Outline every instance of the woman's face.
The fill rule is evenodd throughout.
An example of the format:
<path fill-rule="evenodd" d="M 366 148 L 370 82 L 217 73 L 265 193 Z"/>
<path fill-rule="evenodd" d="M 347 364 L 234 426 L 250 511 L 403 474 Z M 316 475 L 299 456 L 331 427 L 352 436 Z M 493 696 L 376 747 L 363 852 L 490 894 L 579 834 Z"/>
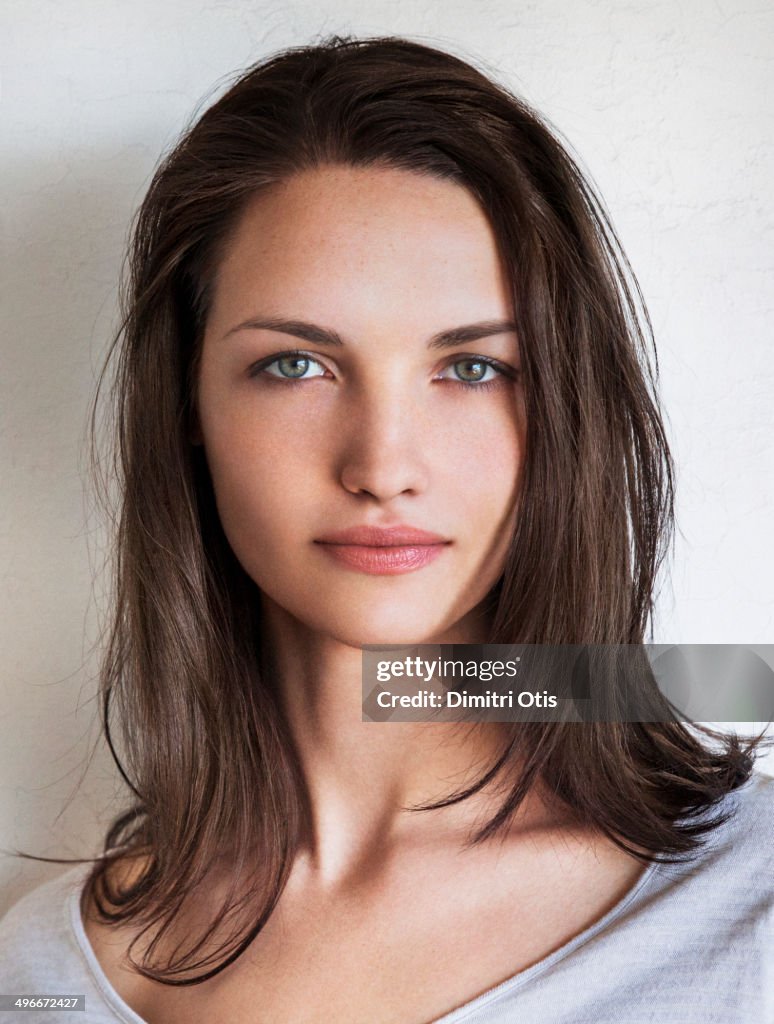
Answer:
<path fill-rule="evenodd" d="M 513 525 L 525 433 L 517 338 L 511 326 L 513 312 L 490 224 L 471 195 L 458 185 L 407 171 L 336 166 L 301 173 L 253 199 L 226 245 L 218 270 L 203 344 L 193 441 L 203 442 L 223 529 L 238 560 L 260 589 L 270 623 L 288 615 L 308 628 L 351 645 L 484 640 L 480 604 L 499 578 Z M 353 527 L 412 527 L 435 536 L 419 540 L 392 535 L 335 536 Z"/>

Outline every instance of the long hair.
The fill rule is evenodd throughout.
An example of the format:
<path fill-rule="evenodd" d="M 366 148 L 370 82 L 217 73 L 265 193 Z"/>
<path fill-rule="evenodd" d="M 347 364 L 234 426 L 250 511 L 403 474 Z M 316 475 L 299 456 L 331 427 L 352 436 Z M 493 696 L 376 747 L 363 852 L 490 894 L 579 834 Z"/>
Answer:
<path fill-rule="evenodd" d="M 490 221 L 512 290 L 526 402 L 527 436 L 518 518 L 501 578 L 491 594 L 492 643 L 643 644 L 653 607 L 655 582 L 673 535 L 674 471 L 655 390 L 657 368 L 650 324 L 639 289 L 599 199 L 553 130 L 523 101 L 466 62 L 438 49 L 400 38 L 333 38 L 316 45 L 288 49 L 251 67 L 189 128 L 159 166 L 135 220 L 121 297 L 121 324 L 103 368 L 92 412 L 93 445 L 97 435 L 97 404 L 111 366 L 114 447 L 108 475 L 118 497 L 113 566 L 114 595 L 101 674 L 105 732 L 133 800 L 112 826 L 87 883 L 104 921 L 140 925 L 144 952 L 135 969 L 167 984 L 193 984 L 215 975 L 242 953 L 266 923 L 282 893 L 305 821 L 302 777 L 272 683 L 271 654 L 262 638 L 257 588 L 234 557 L 220 525 L 203 451 L 189 441 L 200 352 L 220 252 L 250 198 L 297 172 L 331 164 L 398 168 L 459 183 L 477 199 Z M 576 817 L 642 859 L 689 857 L 724 817 L 703 815 L 752 772 L 756 742 L 728 736 L 712 749 L 679 722 L 661 723 L 535 723 L 512 726 L 501 755 L 473 785 L 419 811 L 463 800 L 497 777 L 509 781 L 503 803 L 470 842 L 501 834 L 531 787 L 539 783 Z M 189 942 L 170 947 L 173 923 L 196 908 L 204 886 L 219 906 L 187 932 Z M 110 867 L 135 855 L 142 869 L 119 883 Z"/>

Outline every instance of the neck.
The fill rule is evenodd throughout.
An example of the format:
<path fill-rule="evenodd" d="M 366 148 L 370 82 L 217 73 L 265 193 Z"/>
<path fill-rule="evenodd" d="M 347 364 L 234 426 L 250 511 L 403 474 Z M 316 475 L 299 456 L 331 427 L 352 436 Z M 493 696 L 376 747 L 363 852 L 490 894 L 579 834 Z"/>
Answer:
<path fill-rule="evenodd" d="M 427 812 L 411 812 L 407 807 L 437 801 L 474 782 L 501 752 L 506 734 L 501 723 L 395 722 L 374 723 L 362 720 L 362 650 L 312 631 L 267 599 L 264 608 L 278 693 L 301 766 L 309 812 L 303 851 L 322 883 L 334 885 L 365 870 L 373 870 L 397 843 L 457 838 L 461 844 L 493 814 L 503 793 L 499 779 L 461 803 Z M 434 638 L 427 643 L 464 643 L 481 641 L 481 623 L 474 617 L 442 638 Z M 535 802 L 526 800 L 516 817 L 525 825 L 543 814 Z"/>

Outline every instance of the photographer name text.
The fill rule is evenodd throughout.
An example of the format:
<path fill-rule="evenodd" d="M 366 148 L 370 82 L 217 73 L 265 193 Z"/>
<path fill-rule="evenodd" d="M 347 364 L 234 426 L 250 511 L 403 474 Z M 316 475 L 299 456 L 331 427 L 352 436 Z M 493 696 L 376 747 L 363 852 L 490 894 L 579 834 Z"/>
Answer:
<path fill-rule="evenodd" d="M 413 694 L 396 694 L 383 689 L 376 698 L 377 705 L 383 709 L 406 708 L 515 708 L 557 708 L 559 699 L 547 691 L 537 692 L 527 690 L 515 692 L 510 690 L 504 692 L 488 690 L 483 693 L 472 694 L 465 690 L 459 691 L 450 690 L 443 693 L 422 689 Z"/>

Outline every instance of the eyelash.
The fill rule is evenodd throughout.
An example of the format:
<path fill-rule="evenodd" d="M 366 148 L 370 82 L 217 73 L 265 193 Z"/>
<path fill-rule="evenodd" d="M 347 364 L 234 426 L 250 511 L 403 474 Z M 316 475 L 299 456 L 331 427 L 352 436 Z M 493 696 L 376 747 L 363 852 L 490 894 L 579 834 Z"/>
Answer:
<path fill-rule="evenodd" d="M 467 391 L 486 391 L 499 386 L 501 377 L 515 379 L 519 372 L 494 359 L 475 355 L 463 355 L 446 365 L 451 366 L 464 362 L 478 362 L 490 367 L 498 372 L 498 376 L 489 381 L 469 382 L 447 378 L 443 379 L 460 386 Z M 252 365 L 247 373 L 250 378 L 256 378 L 262 375 L 273 382 L 281 382 L 283 386 L 294 386 L 302 384 L 313 378 L 306 377 L 293 379 L 273 374 L 262 374 L 267 368 L 282 359 L 290 357 L 304 357 L 323 366 L 311 353 L 297 349 L 293 349 L 276 353 Z"/>

